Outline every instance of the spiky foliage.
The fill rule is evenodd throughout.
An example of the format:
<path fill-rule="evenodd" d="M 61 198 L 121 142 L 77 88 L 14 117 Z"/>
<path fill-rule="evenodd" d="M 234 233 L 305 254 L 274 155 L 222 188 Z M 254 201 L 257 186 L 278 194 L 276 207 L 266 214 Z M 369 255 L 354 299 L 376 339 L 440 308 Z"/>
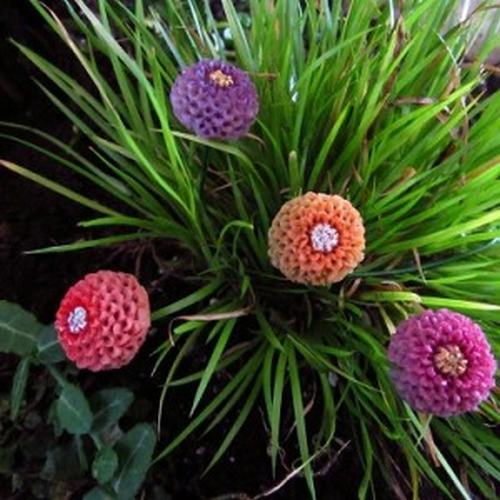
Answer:
<path fill-rule="evenodd" d="M 470 497 L 470 489 L 488 498 L 494 497 L 494 481 L 500 479 L 497 396 L 482 405 L 479 413 L 442 421 L 417 414 L 398 398 L 389 380 L 386 347 L 397 322 L 423 307 L 445 307 L 464 312 L 480 323 L 498 355 L 500 315 L 500 175 L 498 122 L 500 93 L 487 98 L 478 91 L 483 76 L 480 60 L 497 41 L 493 37 L 475 61 L 463 65 L 469 22 L 448 23 L 456 2 L 447 0 L 407 1 L 399 13 L 395 2 L 351 1 L 250 0 L 250 26 L 243 26 L 231 0 L 222 0 L 227 21 L 217 25 L 206 2 L 167 1 L 147 10 L 139 0 L 131 12 L 114 2 L 102 1 L 97 15 L 78 0 L 66 3 L 78 6 L 82 15 L 72 14 L 85 43 L 77 43 L 60 21 L 37 0 L 32 2 L 79 60 L 93 85 L 91 91 L 27 47 L 19 47 L 67 97 L 59 98 L 42 83 L 45 93 L 93 144 L 93 158 L 84 158 L 56 140 L 38 133 L 62 153 L 45 152 L 122 202 L 115 209 L 4 160 L 3 165 L 97 211 L 100 217 L 81 223 L 87 227 L 113 227 L 113 235 L 47 250 L 65 251 L 141 238 L 172 238 L 196 259 L 201 287 L 188 296 L 155 312 L 153 319 L 173 318 L 188 307 L 192 315 L 173 324 L 172 338 L 159 346 L 157 370 L 167 370 L 160 406 L 170 388 L 197 383 L 189 425 L 177 437 L 171 436 L 159 458 L 166 456 L 203 425 L 209 431 L 226 417 L 235 419 L 208 468 L 212 467 L 229 447 L 254 407 L 262 404 L 268 422 L 271 466 L 275 470 L 285 434 L 283 404 L 291 404 L 302 472 L 314 497 L 315 458 L 334 442 L 339 417 L 351 422 L 352 439 L 364 471 L 358 497 L 376 497 L 373 480 L 376 467 L 389 482 L 396 477 L 417 496 L 422 477 L 432 481 L 448 498 Z M 343 195 L 361 212 L 366 228 L 366 260 L 347 280 L 328 288 L 309 288 L 287 282 L 270 264 L 267 254 L 267 233 L 271 220 L 285 201 L 309 190 Z M 248 72 L 257 85 L 262 108 L 251 135 L 236 143 L 211 142 L 185 132 L 173 116 L 167 95 L 180 69 L 202 58 L 226 58 Z M 177 370 L 193 368 L 185 359 L 194 344 L 204 342 L 209 361 L 193 373 L 177 377 Z M 215 373 L 223 368 L 233 376 L 215 397 L 207 391 Z M 303 395 L 313 386 L 316 392 L 311 402 Z M 312 403 L 319 423 L 307 415 Z"/>

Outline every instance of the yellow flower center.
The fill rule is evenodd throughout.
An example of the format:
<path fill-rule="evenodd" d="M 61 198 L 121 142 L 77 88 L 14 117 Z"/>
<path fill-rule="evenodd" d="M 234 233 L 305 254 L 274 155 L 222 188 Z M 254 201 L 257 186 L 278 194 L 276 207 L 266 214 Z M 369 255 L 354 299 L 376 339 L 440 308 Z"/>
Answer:
<path fill-rule="evenodd" d="M 444 375 L 449 375 L 455 377 L 462 375 L 467 370 L 468 361 L 460 349 L 457 345 L 450 345 L 448 346 L 440 346 L 434 356 L 434 363 L 436 368 Z"/>
<path fill-rule="evenodd" d="M 229 75 L 226 74 L 219 69 L 217 69 L 209 74 L 209 77 L 212 82 L 221 87 L 228 87 L 234 84 L 233 78 Z"/>

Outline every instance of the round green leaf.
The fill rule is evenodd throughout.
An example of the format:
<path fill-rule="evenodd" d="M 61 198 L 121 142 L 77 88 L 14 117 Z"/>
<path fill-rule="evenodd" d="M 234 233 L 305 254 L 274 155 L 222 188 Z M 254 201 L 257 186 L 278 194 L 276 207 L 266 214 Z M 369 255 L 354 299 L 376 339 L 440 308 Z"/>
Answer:
<path fill-rule="evenodd" d="M 43 363 L 56 363 L 65 360 L 66 357 L 61 347 L 53 325 L 49 325 L 42 328 L 40 332 L 37 344 L 37 358 Z"/>
<path fill-rule="evenodd" d="M 34 315 L 25 310 L 16 304 L 1 300 L 0 303 L 0 352 L 10 353 L 14 353 L 20 356 L 26 356 L 32 352 L 37 340 L 41 327 Z"/>
<path fill-rule="evenodd" d="M 112 448 L 104 447 L 97 454 L 92 464 L 92 476 L 101 484 L 106 483 L 112 479 L 118 467 L 118 457 L 116 453 Z"/>
<path fill-rule="evenodd" d="M 118 454 L 120 464 L 120 468 L 115 477 L 112 483 L 113 488 L 119 498 L 123 500 L 133 498 L 138 491 L 141 485 L 144 480 L 151 461 L 156 441 L 156 437 L 154 432 L 150 425 L 143 423 L 135 425 L 130 431 L 129 430 L 116 445 L 116 450 Z"/>
<path fill-rule="evenodd" d="M 132 392 L 125 388 L 111 388 L 102 390 L 94 394 L 90 398 L 90 405 L 94 415 L 94 420 L 92 426 L 92 432 L 99 432 L 116 423 L 126 412 L 135 397 Z"/>
<path fill-rule="evenodd" d="M 29 358 L 22 358 L 18 365 L 14 376 L 11 391 L 11 419 L 16 420 L 18 414 L 25 394 L 29 373 L 31 363 Z"/>
<path fill-rule="evenodd" d="M 70 383 L 66 383 L 60 396 L 56 404 L 56 409 L 58 418 L 63 429 L 72 434 L 83 434 L 89 432 L 93 421 L 93 416 L 89 404 L 82 391 L 76 386 Z"/>

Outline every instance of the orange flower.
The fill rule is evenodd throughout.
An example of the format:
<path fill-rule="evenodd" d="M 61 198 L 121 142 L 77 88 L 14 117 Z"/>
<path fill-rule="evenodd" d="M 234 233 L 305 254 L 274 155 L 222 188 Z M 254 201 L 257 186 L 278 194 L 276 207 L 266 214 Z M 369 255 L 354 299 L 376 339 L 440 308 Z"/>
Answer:
<path fill-rule="evenodd" d="M 291 281 L 312 285 L 328 285 L 340 281 L 357 267 L 364 257 L 365 240 L 363 236 L 365 232 L 361 215 L 348 201 L 337 195 L 310 192 L 286 202 L 275 217 L 269 232 L 269 255 L 273 266 L 277 268 Z"/>

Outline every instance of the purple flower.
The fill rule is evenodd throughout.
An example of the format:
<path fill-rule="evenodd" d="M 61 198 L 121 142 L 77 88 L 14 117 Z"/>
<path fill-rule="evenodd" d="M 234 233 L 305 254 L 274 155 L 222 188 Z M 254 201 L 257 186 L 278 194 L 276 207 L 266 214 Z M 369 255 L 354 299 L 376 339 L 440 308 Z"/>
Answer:
<path fill-rule="evenodd" d="M 398 392 L 415 410 L 444 417 L 475 410 L 481 402 L 488 398 L 490 391 L 495 385 L 496 363 L 487 340 L 480 327 L 464 315 L 444 309 L 428 311 L 402 322 L 391 339 L 389 347 L 389 358 L 393 365 L 391 376 Z"/>
<path fill-rule="evenodd" d="M 252 82 L 246 73 L 232 65 L 218 60 L 202 60 L 184 70 L 177 78 L 171 91 L 170 98 L 175 115 L 184 126 L 200 137 L 212 139 L 237 139 L 245 135 L 255 120 L 259 106 L 257 92 Z"/>

